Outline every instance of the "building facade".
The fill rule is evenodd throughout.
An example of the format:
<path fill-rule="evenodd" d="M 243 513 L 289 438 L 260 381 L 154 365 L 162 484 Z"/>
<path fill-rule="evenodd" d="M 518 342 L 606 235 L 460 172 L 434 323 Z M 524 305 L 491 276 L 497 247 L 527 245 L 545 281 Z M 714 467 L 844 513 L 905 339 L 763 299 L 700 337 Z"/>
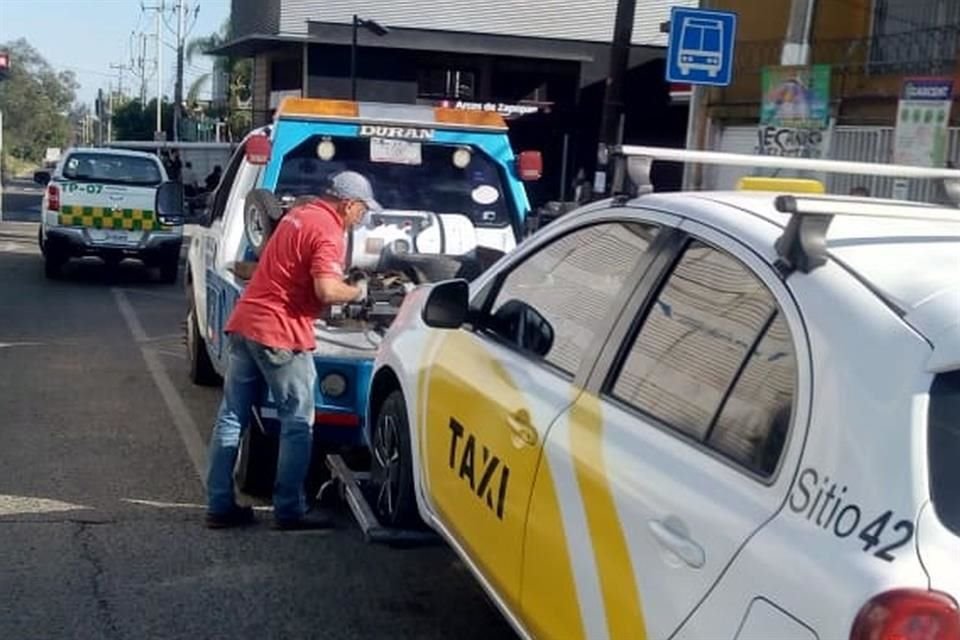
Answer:
<path fill-rule="evenodd" d="M 545 179 L 531 189 L 535 203 L 570 195 L 578 172 L 589 176 L 593 169 L 617 0 L 584 0 L 578 4 L 560 0 L 491 0 L 481 3 L 438 3 L 408 0 L 232 0 L 232 40 L 215 53 L 254 59 L 253 112 L 255 125 L 268 122 L 280 100 L 287 95 L 349 99 L 352 95 L 351 48 L 353 15 L 386 26 L 390 32 L 381 36 L 359 28 L 355 78 L 357 99 L 404 103 L 451 104 L 470 108 L 492 105 L 507 116 L 515 149 L 539 149 L 545 154 Z M 668 20 L 671 6 L 695 6 L 698 0 L 645 0 L 637 4 L 625 99 L 624 135 L 627 142 L 682 146 L 686 130 L 687 106 L 673 102 L 663 73 L 666 39 L 660 25 Z"/>
<path fill-rule="evenodd" d="M 893 142 L 899 99 L 906 78 L 934 76 L 957 79 L 960 43 L 960 3 L 956 0 L 816 0 L 811 35 L 811 64 L 830 64 L 829 114 L 833 124 L 826 153 L 828 158 L 887 163 L 893 160 Z M 727 88 L 708 91 L 709 139 L 713 149 L 750 153 L 757 151 L 763 67 L 779 65 L 792 0 L 714 0 L 711 6 L 736 11 L 739 15 L 733 83 Z M 854 184 L 867 186 L 874 195 L 890 195 L 893 183 L 887 180 L 840 176 L 828 178 L 832 192 L 847 192 Z M 960 112 L 954 97 L 947 158 L 960 165 Z M 742 172 L 738 171 L 715 171 L 705 187 L 730 188 Z M 911 185 L 911 198 L 929 199 L 935 186 L 918 181 Z M 960 88 L 955 81 L 954 96 Z"/>

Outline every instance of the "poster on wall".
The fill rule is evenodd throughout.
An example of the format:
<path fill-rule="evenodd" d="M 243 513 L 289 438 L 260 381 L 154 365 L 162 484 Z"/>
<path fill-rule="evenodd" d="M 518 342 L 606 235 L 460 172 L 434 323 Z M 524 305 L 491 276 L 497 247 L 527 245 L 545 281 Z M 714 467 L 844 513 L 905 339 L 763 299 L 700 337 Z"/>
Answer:
<path fill-rule="evenodd" d="M 828 150 L 830 119 L 830 86 L 831 68 L 828 64 L 807 66 L 789 66 L 765 67 L 762 72 L 762 101 L 756 153 L 763 155 L 816 158 L 825 157 Z"/>
<path fill-rule="evenodd" d="M 928 77 L 926 78 L 908 78 L 904 80 L 901 96 L 899 103 L 894 138 L 894 163 L 924 167 L 943 167 L 946 161 L 948 141 L 948 128 L 952 101 L 953 83 L 952 78 Z"/>

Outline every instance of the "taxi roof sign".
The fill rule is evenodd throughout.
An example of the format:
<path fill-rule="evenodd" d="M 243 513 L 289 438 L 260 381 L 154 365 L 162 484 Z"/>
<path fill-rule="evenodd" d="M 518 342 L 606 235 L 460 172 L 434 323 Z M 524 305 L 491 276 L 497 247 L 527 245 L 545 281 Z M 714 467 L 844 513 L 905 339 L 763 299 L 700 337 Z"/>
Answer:
<path fill-rule="evenodd" d="M 740 179 L 737 184 L 737 190 L 750 191 L 770 191 L 784 193 L 824 194 L 826 190 L 824 184 L 820 181 L 812 179 L 796 178 L 775 178 L 752 176 L 747 176 Z"/>
<path fill-rule="evenodd" d="M 504 118 L 498 112 L 478 111 L 424 105 L 360 102 L 341 100 L 287 97 L 280 104 L 276 113 L 276 118 L 289 119 L 316 119 L 357 120 L 368 123 L 376 123 L 400 125 L 453 127 L 460 128 L 503 130 L 507 128 Z"/>

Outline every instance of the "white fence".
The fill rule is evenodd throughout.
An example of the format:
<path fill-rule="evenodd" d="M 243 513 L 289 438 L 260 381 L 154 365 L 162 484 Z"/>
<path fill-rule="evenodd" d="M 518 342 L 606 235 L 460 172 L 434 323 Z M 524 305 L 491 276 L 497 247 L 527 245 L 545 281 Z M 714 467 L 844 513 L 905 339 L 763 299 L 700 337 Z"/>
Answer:
<path fill-rule="evenodd" d="M 833 131 L 828 154 L 830 159 L 866 162 L 889 163 L 893 162 L 894 127 L 837 126 Z M 866 187 L 874 197 L 892 197 L 894 179 L 869 176 L 831 174 L 826 177 L 826 186 L 829 193 L 846 194 L 854 187 Z M 757 126 L 752 126 L 724 127 L 717 137 L 715 147 L 722 151 L 753 154 L 757 140 Z M 745 170 L 735 167 L 706 173 L 708 180 L 707 188 L 722 189 L 734 189 L 737 180 L 744 175 L 767 175 L 758 171 Z M 935 202 L 946 202 L 941 186 L 933 180 L 909 180 L 909 200 Z M 950 128 L 947 158 L 956 166 L 960 166 L 960 128 Z"/>

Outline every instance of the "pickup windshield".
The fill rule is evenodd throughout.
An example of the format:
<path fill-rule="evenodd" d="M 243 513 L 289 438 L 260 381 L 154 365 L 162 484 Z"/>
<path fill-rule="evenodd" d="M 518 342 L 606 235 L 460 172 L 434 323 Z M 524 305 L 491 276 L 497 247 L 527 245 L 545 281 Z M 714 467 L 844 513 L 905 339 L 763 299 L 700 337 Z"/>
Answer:
<path fill-rule="evenodd" d="M 156 162 L 147 158 L 101 153 L 74 153 L 66 161 L 63 171 L 64 179 L 123 185 L 144 186 L 158 186 L 162 181 L 162 176 Z"/>
<path fill-rule="evenodd" d="M 307 139 L 284 157 L 275 191 L 278 197 L 320 194 L 328 176 L 342 170 L 352 170 L 364 174 L 371 182 L 377 199 L 386 210 L 428 211 L 435 213 L 460 213 L 468 216 L 477 227 L 503 227 L 510 224 L 514 210 L 497 164 L 477 149 L 455 145 L 428 142 L 370 138 L 358 138 L 317 135 Z"/>

